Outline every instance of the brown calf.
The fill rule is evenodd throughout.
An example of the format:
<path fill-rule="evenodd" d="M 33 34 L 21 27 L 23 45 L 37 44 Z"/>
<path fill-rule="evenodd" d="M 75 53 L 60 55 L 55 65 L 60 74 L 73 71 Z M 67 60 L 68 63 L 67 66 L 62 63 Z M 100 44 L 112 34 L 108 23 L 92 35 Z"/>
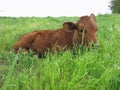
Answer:
<path fill-rule="evenodd" d="M 18 52 L 18 51 L 20 47 L 24 50 L 22 51 L 28 51 L 30 49 L 35 52 L 38 53 L 43 54 L 49 50 L 52 54 L 56 49 L 56 51 L 65 50 L 72 47 L 74 43 L 75 44 L 81 45 L 80 44 L 82 43 L 83 45 L 87 45 L 89 49 L 89 45 L 92 41 L 96 44 L 97 44 L 97 40 L 96 36 L 97 26 L 95 16 L 93 19 L 94 14 L 90 16 L 85 16 L 81 17 L 79 21 L 75 24 L 71 22 L 67 22 L 63 23 L 63 28 L 56 30 L 47 30 L 35 31 L 22 35 L 17 42 L 13 47 L 14 51 L 17 52 Z M 83 36 L 83 40 L 82 38 Z"/>

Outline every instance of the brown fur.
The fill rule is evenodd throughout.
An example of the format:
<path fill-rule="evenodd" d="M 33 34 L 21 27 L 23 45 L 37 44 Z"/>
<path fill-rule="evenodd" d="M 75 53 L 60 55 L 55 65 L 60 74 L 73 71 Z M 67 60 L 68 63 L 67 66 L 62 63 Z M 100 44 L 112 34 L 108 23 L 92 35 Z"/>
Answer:
<path fill-rule="evenodd" d="M 97 25 L 95 21 L 94 20 L 93 16 L 84 16 L 82 17 L 81 17 L 79 21 L 75 24 L 71 22 L 67 22 L 63 23 L 63 28 L 56 30 L 48 30 L 34 31 L 23 35 L 19 38 L 17 42 L 13 47 L 14 51 L 17 52 L 18 52 L 18 51 L 20 47 L 24 50 L 22 51 L 28 51 L 30 49 L 35 52 L 38 53 L 43 54 L 49 50 L 50 50 L 51 53 L 54 53 L 55 49 L 56 51 L 65 50 L 72 47 L 73 43 L 78 44 L 78 45 L 82 43 L 82 38 L 83 32 L 81 32 L 81 30 L 85 30 L 84 38 L 84 42 L 83 44 L 88 46 L 89 48 L 89 43 L 93 41 L 95 43 L 97 43 L 96 33 L 97 29 Z"/>
<path fill-rule="evenodd" d="M 17 52 L 18 52 L 18 51 L 20 47 L 24 50 L 22 51 L 28 51 L 26 50 L 31 49 L 35 52 L 38 52 L 43 54 L 44 53 L 47 51 L 48 51 L 48 48 L 53 54 L 54 50 L 60 51 L 58 50 L 69 48 L 67 47 L 71 47 L 72 43 L 72 38 L 74 34 L 75 31 L 77 31 L 77 28 L 75 24 L 71 22 L 67 22 L 63 24 L 63 28 L 56 30 L 48 30 L 34 31 L 23 35 L 19 38 L 17 42 L 13 47 L 14 51 Z"/>
<path fill-rule="evenodd" d="M 91 16 L 83 16 L 79 18 L 81 19 L 77 22 L 78 30 L 84 30 L 85 34 L 84 32 L 84 44 L 85 44 L 89 47 L 90 47 L 90 43 L 92 42 L 97 45 L 98 45 L 97 37 L 96 34 L 98 27 L 96 22 L 96 18 L 94 14 L 89 15 Z"/>

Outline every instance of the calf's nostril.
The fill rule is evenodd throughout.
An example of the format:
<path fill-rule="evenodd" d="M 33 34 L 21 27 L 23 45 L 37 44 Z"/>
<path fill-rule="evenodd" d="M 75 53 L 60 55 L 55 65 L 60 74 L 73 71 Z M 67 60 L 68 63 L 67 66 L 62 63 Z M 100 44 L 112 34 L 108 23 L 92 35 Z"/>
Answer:
<path fill-rule="evenodd" d="M 92 48 L 93 47 L 96 45 L 92 44 Z"/>
<path fill-rule="evenodd" d="M 97 44 L 92 44 L 92 47 L 99 47 L 99 43 L 95 43 Z"/>

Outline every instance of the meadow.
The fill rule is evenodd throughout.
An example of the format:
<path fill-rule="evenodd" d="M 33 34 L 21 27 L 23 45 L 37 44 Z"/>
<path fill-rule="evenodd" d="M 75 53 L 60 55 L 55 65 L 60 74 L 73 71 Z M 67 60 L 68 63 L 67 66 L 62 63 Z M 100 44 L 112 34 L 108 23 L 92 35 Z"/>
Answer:
<path fill-rule="evenodd" d="M 46 58 L 39 58 L 32 53 L 31 51 L 28 55 L 28 53 L 23 53 L 17 54 L 13 53 L 12 47 L 21 35 L 27 32 L 29 32 L 35 30 L 44 30 L 48 29 L 52 30 L 57 29 L 62 27 L 62 23 L 67 21 L 71 21 L 75 22 L 80 18 L 78 17 L 46 17 L 42 18 L 36 17 L 21 17 L 17 18 L 13 17 L 0 17 L 0 90 L 120 90 L 120 15 L 114 14 L 110 15 L 106 14 L 107 15 L 98 15 L 97 17 L 98 29 L 97 34 L 100 45 L 98 48 L 93 48 L 88 51 L 89 50 L 84 50 L 84 52 L 81 52 L 81 50 L 78 50 L 78 54 L 74 55 L 68 50 L 58 55 L 56 52 L 54 55 L 46 54 Z"/>

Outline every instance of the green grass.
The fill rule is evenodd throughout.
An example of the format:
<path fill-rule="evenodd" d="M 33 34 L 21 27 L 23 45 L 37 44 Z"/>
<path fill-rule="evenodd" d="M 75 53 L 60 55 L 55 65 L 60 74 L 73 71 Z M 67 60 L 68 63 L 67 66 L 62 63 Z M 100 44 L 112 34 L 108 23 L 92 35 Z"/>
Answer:
<path fill-rule="evenodd" d="M 51 56 L 51 55 L 47 54 L 46 58 L 36 58 L 38 57 L 32 55 L 32 52 L 28 54 L 27 53 L 15 54 L 12 51 L 12 47 L 20 36 L 25 33 L 28 32 L 35 30 L 42 29 L 40 30 L 49 29 L 55 29 L 60 28 L 62 27 L 62 23 L 67 21 L 71 21 L 75 22 L 80 18 L 78 17 L 62 17 L 54 18 L 50 17 L 42 18 L 32 17 L 20 18 L 0 17 L 0 89 L 7 90 L 120 90 L 120 15 L 98 15 L 97 18 L 98 27 L 99 27 L 97 34 L 100 45 L 100 47 L 95 49 L 91 49 L 90 51 L 84 51 L 84 53 L 82 53 L 78 50 L 79 52 L 74 57 L 69 50 L 68 50 L 62 54 L 59 55 L 55 54 Z"/>

